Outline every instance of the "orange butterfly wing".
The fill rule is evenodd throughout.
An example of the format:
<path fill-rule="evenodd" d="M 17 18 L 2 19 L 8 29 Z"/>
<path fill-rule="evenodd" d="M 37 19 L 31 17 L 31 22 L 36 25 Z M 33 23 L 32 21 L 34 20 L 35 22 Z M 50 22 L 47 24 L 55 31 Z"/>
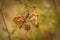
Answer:
<path fill-rule="evenodd" d="M 28 13 L 26 16 L 18 17 L 16 17 L 12 20 L 18 25 L 19 25 L 23 23 L 29 15 Z"/>

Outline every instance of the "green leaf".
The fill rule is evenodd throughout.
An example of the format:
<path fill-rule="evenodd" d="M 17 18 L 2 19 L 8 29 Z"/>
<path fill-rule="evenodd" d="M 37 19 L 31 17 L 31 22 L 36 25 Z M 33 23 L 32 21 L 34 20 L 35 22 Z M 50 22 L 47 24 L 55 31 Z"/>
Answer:
<path fill-rule="evenodd" d="M 13 29 L 11 33 L 11 35 L 15 33 L 16 29 Z"/>

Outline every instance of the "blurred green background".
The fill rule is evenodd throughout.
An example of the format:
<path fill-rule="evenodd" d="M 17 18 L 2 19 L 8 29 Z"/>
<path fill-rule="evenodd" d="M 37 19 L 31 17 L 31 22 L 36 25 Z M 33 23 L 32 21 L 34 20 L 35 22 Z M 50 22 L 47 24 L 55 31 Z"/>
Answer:
<path fill-rule="evenodd" d="M 0 40 L 60 40 L 60 0 L 0 0 Z M 18 29 L 16 26 L 18 26 L 13 22 L 13 18 L 17 16 L 21 16 L 21 15 L 24 15 L 24 12 L 26 8 L 24 8 L 25 6 L 24 6 L 24 3 L 26 3 L 27 2 L 27 4 L 34 5 L 34 4 L 37 5 L 37 7 L 39 8 L 41 13 L 40 13 L 40 16 L 39 16 L 40 18 L 38 19 L 39 20 L 39 28 L 35 28 L 34 27 L 29 32 L 26 33 L 26 31 L 24 29 Z M 26 11 L 25 15 L 28 12 Z M 30 10 L 31 8 L 28 9 Z M 28 35 L 26 36 L 26 34 Z M 32 11 L 33 9 L 31 11 Z M 30 13 L 31 13 L 31 12 Z M 28 37 L 27 37 L 28 36 Z"/>

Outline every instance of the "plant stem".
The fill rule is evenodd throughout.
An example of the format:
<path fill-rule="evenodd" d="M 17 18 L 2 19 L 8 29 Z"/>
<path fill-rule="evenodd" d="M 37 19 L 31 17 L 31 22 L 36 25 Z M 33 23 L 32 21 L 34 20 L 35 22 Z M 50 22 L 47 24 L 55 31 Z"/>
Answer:
<path fill-rule="evenodd" d="M 54 10 L 57 15 L 58 23 L 59 27 L 60 25 L 60 15 L 57 10 L 57 7 L 56 0 L 52 0 L 54 6 Z"/>
<path fill-rule="evenodd" d="M 2 3 L 1 6 L 0 10 L 2 17 L 5 27 L 6 30 L 8 34 L 9 40 L 11 39 L 10 34 L 8 30 L 7 26 L 5 22 L 3 11 L 3 9 L 2 9 L 4 5 L 4 0 L 1 0 Z"/>
<path fill-rule="evenodd" d="M 28 31 L 26 31 L 25 35 L 28 40 L 30 40 L 30 39 L 27 34 L 28 34 Z"/>

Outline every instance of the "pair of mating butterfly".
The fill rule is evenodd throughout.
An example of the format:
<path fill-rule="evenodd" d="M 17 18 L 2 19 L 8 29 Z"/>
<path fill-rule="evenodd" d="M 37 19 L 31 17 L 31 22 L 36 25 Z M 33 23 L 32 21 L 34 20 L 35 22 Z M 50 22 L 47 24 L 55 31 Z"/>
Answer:
<path fill-rule="evenodd" d="M 20 17 L 14 17 L 13 21 L 18 25 L 20 25 L 20 29 L 24 23 L 25 21 L 26 23 L 26 19 L 31 17 L 32 19 L 32 16 L 35 16 L 33 14 L 30 16 L 29 12 L 27 15 Z M 30 30 L 30 25 L 28 24 L 27 23 L 25 29 Z M 39 11 L 37 11 L 34 13 L 36 17 L 39 15 Z M 38 23 L 37 25 L 34 26 L 38 28 Z"/>

